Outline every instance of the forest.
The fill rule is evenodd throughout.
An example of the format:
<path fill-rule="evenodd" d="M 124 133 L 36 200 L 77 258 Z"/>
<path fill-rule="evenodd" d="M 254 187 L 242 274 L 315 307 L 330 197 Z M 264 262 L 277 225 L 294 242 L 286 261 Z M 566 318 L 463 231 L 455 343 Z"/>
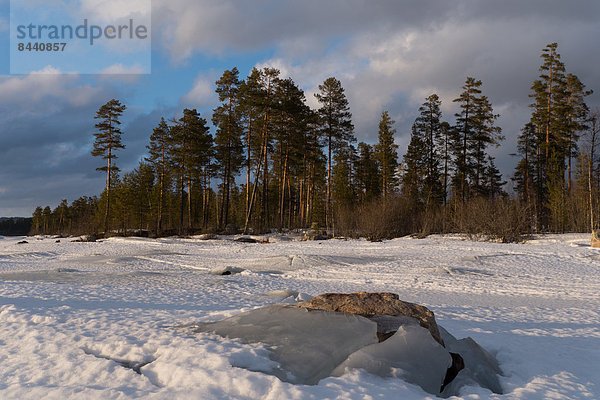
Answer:
<path fill-rule="evenodd" d="M 471 237 L 513 242 L 539 232 L 588 232 L 597 225 L 600 178 L 600 112 L 589 109 L 584 99 L 592 92 L 562 63 L 556 42 L 543 48 L 539 75 L 530 88 L 530 119 L 521 129 L 515 151 L 518 161 L 511 180 L 514 193 L 506 193 L 507 182 L 497 168 L 489 149 L 503 144 L 504 136 L 489 98 L 484 94 L 482 81 L 468 76 L 454 101 L 458 110 L 451 120 L 442 115 L 440 98 L 434 92 L 424 100 L 410 132 L 410 142 L 403 158 L 399 158 L 394 123 L 388 111 L 381 112 L 377 144 L 357 143 L 349 104 L 341 82 L 333 76 L 323 81 L 316 96 L 320 106 L 316 111 L 308 107 L 304 92 L 291 78 L 282 78 L 276 68 L 253 69 L 244 80 L 236 68 L 225 71 L 215 85 L 219 100 L 210 116 L 202 116 L 194 109 L 184 109 L 179 118 L 163 118 L 149 135 L 146 155 L 133 171 L 121 174 L 117 165 L 118 153 L 126 150 L 120 119 L 127 107 L 114 98 L 97 110 L 92 156 L 99 158 L 99 172 L 106 174 L 106 185 L 100 195 L 62 202 L 55 208 L 38 206 L 33 214 L 31 234 L 90 235 L 147 235 L 152 237 L 204 233 L 259 233 L 317 227 L 331 236 L 362 237 L 378 240 L 412 234 L 420 238 L 432 233 L 464 233 Z"/>

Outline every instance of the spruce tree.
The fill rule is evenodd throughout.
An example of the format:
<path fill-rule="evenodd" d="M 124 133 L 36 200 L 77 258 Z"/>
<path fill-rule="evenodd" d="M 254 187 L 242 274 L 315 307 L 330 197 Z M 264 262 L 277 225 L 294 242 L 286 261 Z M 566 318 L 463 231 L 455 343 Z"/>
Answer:
<path fill-rule="evenodd" d="M 443 203 L 444 191 L 442 184 L 442 174 L 440 170 L 440 164 L 441 158 L 439 154 L 438 146 L 443 139 L 442 114 L 440 108 L 441 102 L 436 94 L 430 95 L 419 109 L 420 114 L 415 121 L 414 125 L 416 134 L 420 136 L 425 152 L 423 155 L 425 168 L 423 179 L 423 186 L 422 190 L 423 200 L 427 206 L 436 205 Z"/>
<path fill-rule="evenodd" d="M 384 111 L 381 116 L 378 133 L 378 142 L 375 147 L 375 151 L 376 157 L 379 162 L 381 181 L 381 191 L 384 203 L 389 195 L 396 191 L 398 184 L 397 172 L 398 166 L 398 156 L 397 151 L 398 147 L 394 141 L 394 136 L 396 131 L 393 127 L 394 122 L 390 117 L 388 112 Z"/>
<path fill-rule="evenodd" d="M 487 162 L 487 149 L 489 145 L 498 145 L 504 139 L 501 135 L 501 128 L 495 125 L 498 115 L 494 114 L 492 106 L 487 97 L 480 94 L 482 82 L 471 77 L 468 77 L 463 87 L 463 91 L 455 101 L 460 104 L 460 112 L 456 114 L 456 126 L 454 130 L 455 173 L 454 180 L 455 193 L 463 202 L 475 195 L 485 195 L 487 190 L 482 183 L 482 178 L 485 173 Z"/>
<path fill-rule="evenodd" d="M 353 173 L 353 167 L 355 155 L 355 149 L 349 145 L 339 149 L 334 157 L 334 162 L 332 174 L 332 202 L 338 207 L 347 207 L 352 206 L 355 202 L 355 189 Z"/>
<path fill-rule="evenodd" d="M 488 155 L 486 164 L 484 168 L 482 177 L 484 182 L 483 184 L 484 188 L 484 194 L 489 198 L 493 199 L 506 196 L 506 193 L 503 188 L 506 183 L 507 182 L 502 180 L 502 175 L 496 166 L 493 157 L 489 156 Z"/>
<path fill-rule="evenodd" d="M 481 184 L 481 180 L 486 170 L 487 146 L 492 145 L 499 146 L 501 141 L 505 139 L 501 134 L 501 128 L 495 125 L 495 120 L 500 116 L 493 113 L 493 109 L 491 104 L 486 96 L 482 96 L 477 99 L 474 119 L 475 127 L 474 137 L 470 145 L 470 154 L 473 160 L 472 181 L 475 192 L 479 194 L 485 194 L 487 190 L 484 185 Z"/>
<path fill-rule="evenodd" d="M 377 160 L 372 146 L 361 141 L 358 145 L 358 157 L 355 169 L 356 184 L 359 195 L 359 199 L 361 203 L 367 203 L 376 198 L 380 195 L 381 191 L 380 177 Z"/>
<path fill-rule="evenodd" d="M 411 136 L 407 151 L 403 159 L 404 165 L 404 169 L 401 182 L 402 186 L 401 192 L 403 196 L 409 200 L 413 212 L 417 212 L 422 207 L 422 198 L 423 176 L 425 175 L 427 166 L 425 160 L 426 149 L 421 132 L 418 131 L 416 126 L 413 124 Z"/>
<path fill-rule="evenodd" d="M 118 100 L 113 99 L 101 106 L 95 117 L 99 122 L 94 126 L 99 130 L 94 134 L 95 140 L 91 154 L 96 157 L 100 156 L 107 161 L 107 165 L 96 169 L 106 172 L 106 199 L 104 221 L 104 232 L 105 236 L 109 236 L 110 204 L 111 178 L 112 173 L 120 170 L 112 161 L 117 158 L 115 151 L 126 148 L 121 141 L 121 131 L 119 127 L 121 123 L 119 119 L 122 114 L 126 109 L 126 106 L 121 104 Z"/>
<path fill-rule="evenodd" d="M 318 110 L 321 136 L 327 149 L 327 179 L 326 200 L 325 211 L 327 228 L 331 227 L 332 222 L 332 206 L 331 202 L 332 194 L 332 168 L 333 156 L 350 143 L 355 141 L 353 133 L 354 127 L 352 123 L 352 115 L 350 111 L 349 104 L 340 81 L 333 77 L 325 79 L 323 84 L 319 85 L 319 93 L 314 94 L 322 107 Z"/>

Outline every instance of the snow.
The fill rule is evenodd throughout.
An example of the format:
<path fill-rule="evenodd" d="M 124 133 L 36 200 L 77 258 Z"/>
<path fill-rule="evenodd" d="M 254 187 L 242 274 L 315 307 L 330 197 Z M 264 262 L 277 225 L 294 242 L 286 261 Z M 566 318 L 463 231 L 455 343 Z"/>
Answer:
<path fill-rule="evenodd" d="M 348 369 L 347 373 L 320 380 L 317 385 L 293 384 L 265 372 L 277 370 L 286 360 L 277 361 L 266 344 L 245 343 L 238 339 L 194 332 L 198 323 L 219 321 L 259 307 L 278 304 L 328 292 L 386 291 L 398 293 L 402 300 L 423 304 L 435 312 L 438 323 L 456 338 L 471 337 L 498 360 L 504 375 L 499 378 L 503 395 L 472 384 L 462 387 L 457 398 L 532 399 L 600 399 L 600 250 L 589 247 L 589 235 L 545 235 L 521 245 L 467 241 L 463 236 L 435 236 L 422 240 L 403 238 L 374 244 L 365 240 L 299 242 L 280 235 L 266 236 L 268 244 L 239 243 L 229 240 L 114 238 L 93 243 L 73 243 L 69 239 L 8 237 L 0 238 L 0 399 L 129 398 L 276 399 L 394 398 L 411 399 L 435 398 L 390 366 L 391 376 L 381 377 L 361 369 Z M 244 270 L 233 275 L 214 275 L 210 272 L 229 267 Z M 24 239 L 30 243 L 16 245 Z"/>

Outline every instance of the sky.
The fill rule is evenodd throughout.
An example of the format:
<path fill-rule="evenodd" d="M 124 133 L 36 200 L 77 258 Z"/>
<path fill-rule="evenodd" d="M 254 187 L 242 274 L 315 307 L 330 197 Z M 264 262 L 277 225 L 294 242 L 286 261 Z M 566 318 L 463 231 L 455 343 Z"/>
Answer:
<path fill-rule="evenodd" d="M 501 147 L 491 151 L 506 181 L 514 171 L 517 133 L 529 119 L 530 87 L 539 74 L 541 50 L 549 43 L 556 42 L 567 71 L 576 74 L 586 86 L 596 92 L 586 99 L 592 109 L 600 107 L 600 53 L 596 38 L 600 37 L 600 3 L 596 0 L 326 0 L 237 0 L 153 0 L 149 10 L 149 0 L 26 0 L 35 3 L 37 17 L 54 4 L 70 3 L 70 18 L 76 21 L 86 18 L 106 24 L 123 16 L 123 10 L 147 18 L 151 36 L 146 58 L 123 45 L 97 46 L 91 54 L 81 57 L 88 63 L 61 65 L 51 62 L 14 75 L 14 49 L 11 43 L 10 1 L 0 0 L 0 216 L 30 216 L 37 205 L 56 207 L 63 198 L 70 202 L 81 196 L 97 195 L 103 190 L 104 176 L 95 170 L 102 161 L 91 156 L 96 110 L 113 97 L 129 107 L 122 116 L 123 141 L 127 148 L 120 152 L 117 162 L 124 172 L 131 171 L 145 154 L 149 135 L 161 119 L 178 116 L 184 108 L 196 108 L 208 121 L 217 102 L 214 84 L 224 70 L 237 67 L 243 77 L 254 67 L 278 67 L 282 77 L 291 77 L 305 92 L 309 106 L 318 107 L 314 94 L 325 79 L 333 75 L 341 81 L 349 100 L 357 139 L 371 144 L 377 141 L 377 126 L 381 113 L 386 109 L 396 122 L 396 140 L 401 156 L 406 150 L 412 125 L 424 98 L 433 93 L 440 95 L 445 120 L 453 124 L 457 97 L 468 75 L 483 81 L 482 91 L 492 103 L 506 138 Z"/>

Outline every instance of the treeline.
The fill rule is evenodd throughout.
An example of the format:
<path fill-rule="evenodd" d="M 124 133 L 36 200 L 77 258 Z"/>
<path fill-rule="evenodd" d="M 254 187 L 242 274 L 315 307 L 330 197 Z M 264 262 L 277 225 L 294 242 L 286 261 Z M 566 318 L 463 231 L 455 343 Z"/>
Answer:
<path fill-rule="evenodd" d="M 106 186 L 99 198 L 81 198 L 68 205 L 65 199 L 55 210 L 38 207 L 33 216 L 32 233 L 97 234 L 107 233 L 164 235 L 203 232 L 263 232 L 273 229 L 294 229 L 319 224 L 331 233 L 380 239 L 411 233 L 464 232 L 513 241 L 528 232 L 586 230 L 593 224 L 592 207 L 597 207 L 600 167 L 597 150 L 599 118 L 588 110 L 584 98 L 590 93 L 574 74 L 566 74 L 555 43 L 544 48 L 540 77 L 532 84 L 532 117 L 519 136 L 519 161 L 514 178 L 516 195 L 508 196 L 503 179 L 488 151 L 504 139 L 489 97 L 482 94 L 482 82 L 469 76 L 455 101 L 459 109 L 452 123 L 443 120 L 440 99 L 435 93 L 426 98 L 412 127 L 410 144 L 401 162 L 396 151 L 394 122 L 386 110 L 381 114 L 377 144 L 356 143 L 349 105 L 339 79 L 327 78 L 315 95 L 321 107 L 315 111 L 307 106 L 304 93 L 291 78 L 282 79 L 274 68 L 255 69 L 242 81 L 236 68 L 224 72 L 215 87 L 220 101 L 210 118 L 215 131 L 212 135 L 207 121 L 194 109 L 185 109 L 179 119 L 161 120 L 149 137 L 148 154 L 132 172 L 121 175 L 115 164 L 116 152 L 123 149 L 119 119 L 126 107 L 113 99 L 98 110 L 93 155 L 105 159 Z"/>
<path fill-rule="evenodd" d="M 9 236 L 19 236 L 26 235 L 30 232 L 32 223 L 32 218 L 11 217 L 13 218 L 0 218 L 0 235 Z"/>

